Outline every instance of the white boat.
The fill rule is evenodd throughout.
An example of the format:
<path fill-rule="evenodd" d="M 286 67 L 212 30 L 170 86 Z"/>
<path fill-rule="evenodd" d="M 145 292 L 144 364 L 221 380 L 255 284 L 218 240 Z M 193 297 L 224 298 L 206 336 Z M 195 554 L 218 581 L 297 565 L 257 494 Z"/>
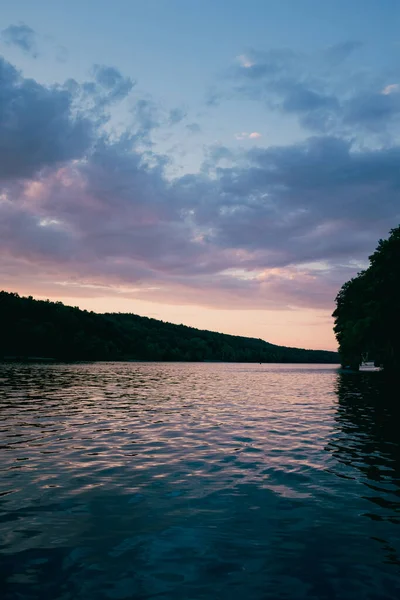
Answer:
<path fill-rule="evenodd" d="M 360 366 L 358 371 L 372 372 L 381 370 L 381 367 L 376 367 L 373 361 L 363 361 Z"/>

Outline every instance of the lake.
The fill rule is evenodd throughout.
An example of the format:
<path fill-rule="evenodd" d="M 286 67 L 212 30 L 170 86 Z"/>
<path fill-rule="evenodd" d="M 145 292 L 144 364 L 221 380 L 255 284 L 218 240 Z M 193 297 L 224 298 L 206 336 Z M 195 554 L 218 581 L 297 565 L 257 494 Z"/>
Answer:
<path fill-rule="evenodd" d="M 3 600 L 200 599 L 400 599 L 400 427 L 398 397 L 380 373 L 350 374 L 325 365 L 285 365 L 158 363 L 94 363 L 59 365 L 0 364 L 0 586 Z"/>

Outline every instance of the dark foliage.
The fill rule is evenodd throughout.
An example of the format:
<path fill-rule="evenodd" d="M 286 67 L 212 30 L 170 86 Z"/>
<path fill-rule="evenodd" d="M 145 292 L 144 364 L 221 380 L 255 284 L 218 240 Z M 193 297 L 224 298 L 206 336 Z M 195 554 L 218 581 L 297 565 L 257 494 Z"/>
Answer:
<path fill-rule="evenodd" d="M 390 237 L 386 240 L 380 240 L 376 251 L 369 257 L 370 267 L 343 285 L 336 298 L 337 307 L 333 314 L 335 318 L 335 325 L 334 329 L 338 341 L 342 364 L 357 369 L 362 361 L 363 356 L 367 356 L 377 364 L 382 365 L 386 371 L 400 371 L 400 226 L 390 231 Z"/>
<path fill-rule="evenodd" d="M 0 357 L 47 357 L 59 360 L 122 360 L 126 359 L 176 361 L 200 361 L 204 360 L 250 362 L 297 362 L 334 363 L 338 361 L 338 353 L 290 348 L 273 345 L 262 340 L 222 334 L 164 322 L 131 314 L 98 314 L 63 305 L 61 302 L 40 301 L 0 291 L 0 324 L 1 330 Z"/>

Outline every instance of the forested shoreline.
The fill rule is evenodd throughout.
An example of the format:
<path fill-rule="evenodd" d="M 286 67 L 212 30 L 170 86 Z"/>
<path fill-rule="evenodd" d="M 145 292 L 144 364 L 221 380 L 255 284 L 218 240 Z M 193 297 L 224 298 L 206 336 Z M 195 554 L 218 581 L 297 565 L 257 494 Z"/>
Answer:
<path fill-rule="evenodd" d="M 342 366 L 357 370 L 363 359 L 371 360 L 389 372 L 400 372 L 400 226 L 391 230 L 389 238 L 385 240 L 380 240 L 375 251 L 369 258 L 370 263 L 368 268 L 343 285 L 336 298 L 336 309 L 333 314 L 335 321 L 334 331 L 338 340 Z"/>
<path fill-rule="evenodd" d="M 165 322 L 128 313 L 113 313 L 99 314 L 64 305 L 60 302 L 43 301 L 3 291 L 0 295 L 0 359 L 27 359 L 31 357 L 43 357 L 55 360 L 138 360 L 161 361 L 213 361 L 236 362 L 293 363 L 339 363 L 337 352 L 292 348 L 275 345 L 259 339 L 223 334 Z"/>

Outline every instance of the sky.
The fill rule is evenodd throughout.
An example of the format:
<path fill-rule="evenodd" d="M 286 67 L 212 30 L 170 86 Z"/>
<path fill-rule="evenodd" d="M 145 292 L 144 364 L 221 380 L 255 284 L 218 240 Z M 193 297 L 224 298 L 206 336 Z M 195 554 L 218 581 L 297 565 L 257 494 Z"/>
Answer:
<path fill-rule="evenodd" d="M 276 344 L 336 350 L 331 314 L 339 287 L 365 267 L 378 241 L 400 223 L 400 3 L 396 0 L 229 0 L 118 0 L 2 1 L 0 28 L 0 288 L 22 294 L 55 300 L 99 312 L 130 312 L 211 330 L 260 338 Z"/>

